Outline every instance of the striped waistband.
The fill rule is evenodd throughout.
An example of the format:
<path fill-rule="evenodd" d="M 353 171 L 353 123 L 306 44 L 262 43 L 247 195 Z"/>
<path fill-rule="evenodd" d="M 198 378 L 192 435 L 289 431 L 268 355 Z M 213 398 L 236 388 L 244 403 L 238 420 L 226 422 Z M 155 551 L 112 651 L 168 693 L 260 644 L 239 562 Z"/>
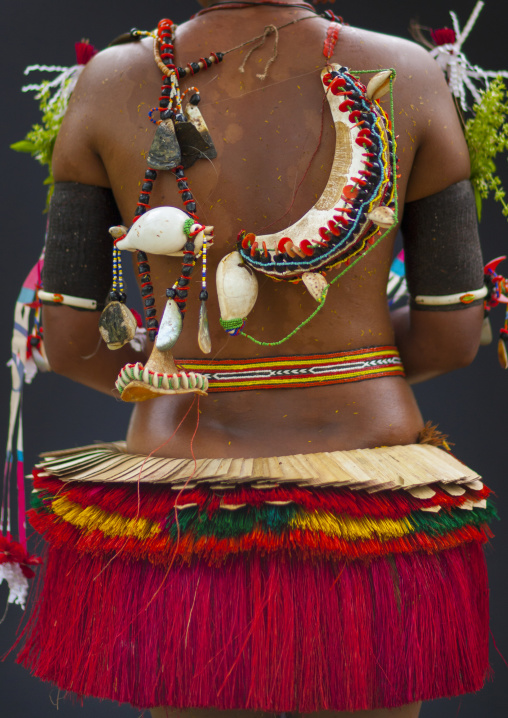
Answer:
<path fill-rule="evenodd" d="M 287 356 L 257 359 L 236 359 L 218 360 L 184 359 L 179 363 L 185 371 L 197 372 L 208 378 L 208 392 L 307 387 L 360 381 L 387 376 L 405 376 L 401 358 L 395 346 L 382 346 L 329 354 L 304 356 Z"/>

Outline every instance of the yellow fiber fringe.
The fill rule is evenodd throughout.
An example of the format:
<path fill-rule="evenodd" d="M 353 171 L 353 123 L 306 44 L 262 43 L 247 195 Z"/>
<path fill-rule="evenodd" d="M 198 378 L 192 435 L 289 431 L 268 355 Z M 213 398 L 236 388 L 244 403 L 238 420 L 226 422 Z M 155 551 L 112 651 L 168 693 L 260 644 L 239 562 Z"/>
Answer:
<path fill-rule="evenodd" d="M 132 537 L 142 540 L 152 538 L 159 534 L 161 530 L 158 525 L 144 518 L 128 519 L 116 513 L 107 513 L 95 506 L 85 508 L 62 497 L 54 500 L 51 505 L 54 513 L 67 522 L 77 527 L 90 531 L 97 529 L 101 531 L 107 536 L 115 537 L 119 536 Z"/>

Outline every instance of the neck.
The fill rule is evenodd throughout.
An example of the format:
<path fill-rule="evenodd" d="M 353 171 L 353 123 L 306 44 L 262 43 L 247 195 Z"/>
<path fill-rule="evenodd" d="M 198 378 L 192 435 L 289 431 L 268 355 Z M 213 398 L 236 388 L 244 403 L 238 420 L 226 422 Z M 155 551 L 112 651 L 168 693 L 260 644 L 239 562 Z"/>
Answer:
<path fill-rule="evenodd" d="M 221 6 L 233 5 L 237 6 L 239 5 L 248 7 L 257 5 L 261 6 L 265 5 L 286 7 L 291 6 L 307 6 L 311 9 L 314 9 L 310 4 L 305 2 L 305 0 L 229 0 L 212 0 L 202 3 L 205 9 L 210 9 L 217 8 Z"/>

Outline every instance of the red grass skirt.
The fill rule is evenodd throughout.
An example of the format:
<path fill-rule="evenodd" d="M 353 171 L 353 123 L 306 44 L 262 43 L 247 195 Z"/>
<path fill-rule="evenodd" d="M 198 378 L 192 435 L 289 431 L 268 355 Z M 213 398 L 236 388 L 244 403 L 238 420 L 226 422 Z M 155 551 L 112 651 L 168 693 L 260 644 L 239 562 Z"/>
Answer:
<path fill-rule="evenodd" d="M 369 557 L 357 558 L 301 550 L 296 546 L 272 551 L 246 550 L 224 556 L 218 564 L 201 557 L 157 561 L 151 553 L 102 551 L 100 530 L 94 529 L 85 536 L 74 527 L 61 528 L 62 519 L 39 508 L 31 513 L 32 524 L 50 540 L 43 588 L 25 632 L 25 643 L 18 660 L 39 677 L 76 694 L 111 699 L 143 708 L 158 706 L 248 709 L 276 712 L 351 711 L 392 706 L 479 690 L 488 672 L 488 589 L 482 542 L 487 539 L 483 529 L 471 526 L 471 532 L 440 550 L 410 550 L 409 542 Z M 160 486 L 142 488 L 141 511 L 150 504 L 153 517 L 156 491 L 166 496 Z M 395 516 L 403 512 L 394 497 L 404 492 L 388 492 L 378 501 L 393 501 Z M 98 504 L 101 487 L 82 489 L 74 483 L 75 491 L 94 491 Z M 128 503 L 117 502 L 117 509 L 129 515 Z M 358 500 L 372 501 L 368 494 L 357 491 Z M 136 493 L 136 487 L 109 489 Z M 352 492 L 341 492 L 349 502 Z"/>

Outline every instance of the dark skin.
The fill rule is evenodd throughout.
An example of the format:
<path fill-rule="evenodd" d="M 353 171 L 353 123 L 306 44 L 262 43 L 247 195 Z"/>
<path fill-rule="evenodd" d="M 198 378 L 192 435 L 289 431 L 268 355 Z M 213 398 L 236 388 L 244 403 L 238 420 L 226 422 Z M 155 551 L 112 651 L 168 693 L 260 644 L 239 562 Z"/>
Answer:
<path fill-rule="evenodd" d="M 263 83 L 256 77 L 272 54 L 273 40 L 252 54 L 243 75 L 238 70 L 247 49 L 230 53 L 221 65 L 181 83 L 183 89 L 197 83 L 202 96 L 201 109 L 216 144 L 218 156 L 212 163 L 201 159 L 187 173 L 201 222 L 215 227 L 215 243 L 209 254 L 209 313 L 213 358 L 264 357 L 335 352 L 370 346 L 398 345 L 410 383 L 421 381 L 469 364 L 477 352 L 483 312 L 481 306 L 448 312 L 397 311 L 391 318 L 384 297 L 395 231 L 333 286 L 319 315 L 288 342 L 276 347 L 259 346 L 241 337 L 229 338 L 219 325 L 214 280 L 216 265 L 233 248 L 241 227 L 257 233 L 282 230 L 305 213 L 315 203 L 326 183 L 336 140 L 326 102 L 324 106 L 323 136 L 319 142 L 323 96 L 318 76 L 323 66 L 322 45 L 329 23 L 317 17 L 280 30 L 278 56 Z M 395 377 L 319 388 L 214 394 L 200 400 L 200 425 L 193 445 L 196 457 L 255 457 L 413 443 L 422 427 L 422 419 L 407 380 Z M 74 93 L 55 148 L 53 168 L 56 181 L 72 181 L 112 188 L 125 225 L 130 226 L 153 132 L 146 115 L 158 98 L 161 76 L 153 60 L 151 39 L 104 51 L 89 63 Z M 450 94 L 439 68 L 423 49 L 405 40 L 344 26 L 332 60 L 358 70 L 394 67 L 397 71 L 394 100 L 400 164 L 399 205 L 436 193 L 469 176 L 469 155 Z M 98 340 L 98 313 L 77 312 L 67 307 L 44 307 L 46 348 L 52 368 L 72 379 L 112 395 L 115 377 L 125 362 L 145 361 L 129 347 L 112 353 Z M 259 7 L 212 12 L 178 27 L 175 44 L 177 64 L 183 65 L 213 51 L 224 51 L 262 33 L 267 24 L 279 25 L 311 13 L 303 9 Z M 315 302 L 302 286 L 276 282 L 259 275 L 260 295 L 246 325 L 247 332 L 264 341 L 275 341 L 287 335 L 315 309 Z M 135 406 L 127 439 L 130 452 L 147 454 L 167 441 L 193 400 L 187 395 L 161 398 Z M 202 357 L 196 341 L 200 282 L 198 270 L 193 275 L 183 332 L 174 350 L 176 359 Z M 159 312 L 163 307 L 165 292 L 179 274 L 180 259 L 149 256 Z M 152 205 L 182 206 L 171 173 L 160 173 L 152 197 Z M 190 457 L 190 442 L 195 426 L 195 413 L 171 443 L 160 448 L 159 455 Z M 399 715 L 406 718 L 418 715 L 418 705 L 392 711 L 372 711 L 369 716 Z M 319 149 L 295 198 L 294 191 L 319 144 Z"/>

